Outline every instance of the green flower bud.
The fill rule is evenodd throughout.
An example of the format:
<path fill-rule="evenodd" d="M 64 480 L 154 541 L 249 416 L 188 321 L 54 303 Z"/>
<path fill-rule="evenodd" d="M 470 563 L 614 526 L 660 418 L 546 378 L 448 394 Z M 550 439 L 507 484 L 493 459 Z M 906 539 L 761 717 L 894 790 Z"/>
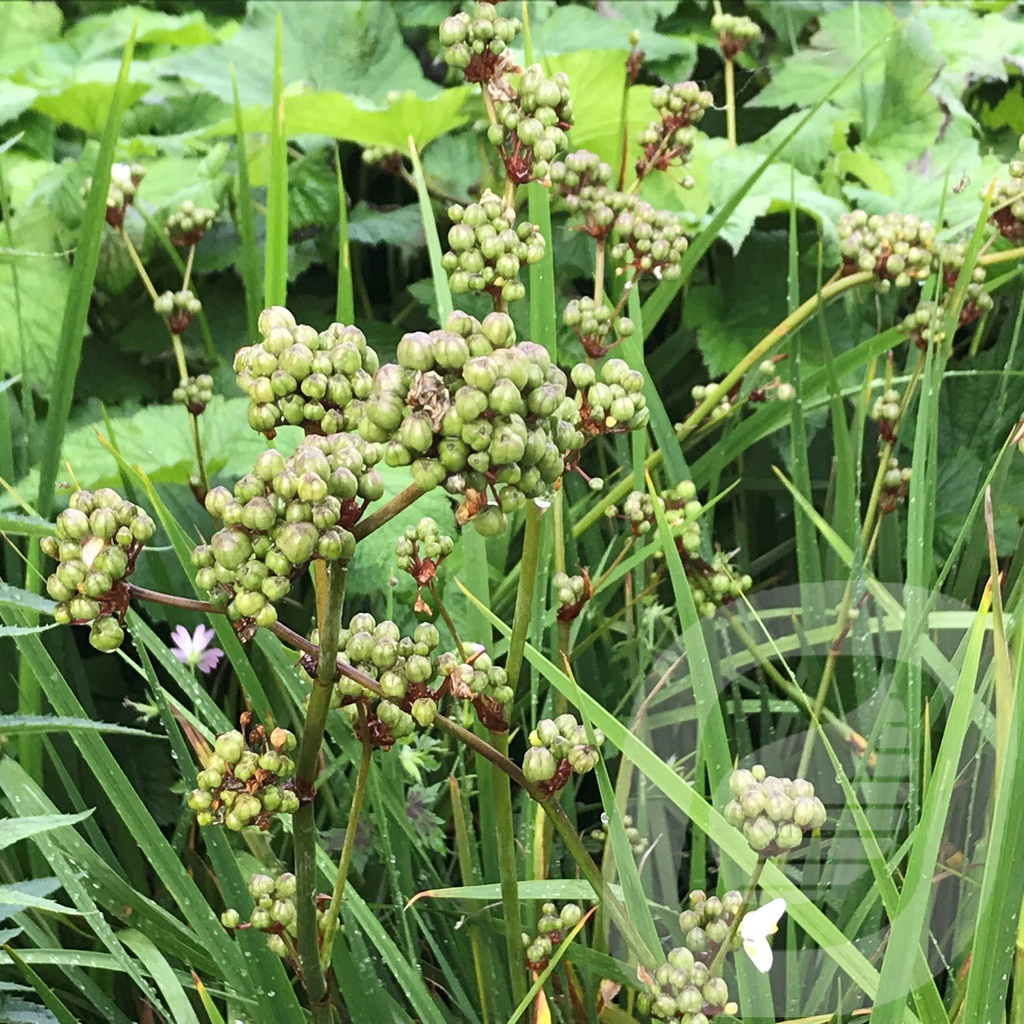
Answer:
<path fill-rule="evenodd" d="M 280 529 L 274 539 L 277 546 L 287 559 L 295 565 L 301 565 L 307 562 L 313 555 L 318 538 L 317 530 L 311 523 L 301 522 L 294 522 L 287 524 Z"/>
<path fill-rule="evenodd" d="M 422 697 L 414 701 L 411 708 L 411 715 L 420 726 L 427 729 L 433 722 L 436 716 L 437 710 L 436 702 L 432 698 Z"/>
<path fill-rule="evenodd" d="M 124 632 L 117 620 L 109 616 L 105 616 L 94 621 L 90 629 L 89 642 L 97 650 L 107 653 L 112 652 L 120 646 L 124 638 Z M 76 618 L 80 617 L 72 609 L 72 616 Z"/>
<path fill-rule="evenodd" d="M 557 764 L 550 750 L 543 746 L 536 746 L 528 749 L 524 755 L 523 766 L 523 772 L 528 781 L 535 783 L 546 782 L 553 778 L 557 769 Z"/>

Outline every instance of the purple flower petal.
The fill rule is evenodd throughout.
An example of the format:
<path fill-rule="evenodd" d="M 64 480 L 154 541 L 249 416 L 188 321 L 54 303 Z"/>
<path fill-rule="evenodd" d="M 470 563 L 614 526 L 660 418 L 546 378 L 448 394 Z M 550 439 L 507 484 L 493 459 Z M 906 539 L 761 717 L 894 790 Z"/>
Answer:
<path fill-rule="evenodd" d="M 190 635 L 185 627 L 179 624 L 171 632 L 170 636 L 176 648 L 176 652 L 186 653 L 190 649 L 192 644 Z"/>
<path fill-rule="evenodd" d="M 223 657 L 223 651 L 218 648 L 209 648 L 202 653 L 198 663 L 198 667 L 201 673 L 207 674 L 215 668 Z"/>
<path fill-rule="evenodd" d="M 202 624 L 197 626 L 192 638 L 193 650 L 197 652 L 201 652 L 205 650 L 216 635 L 215 630 Z"/>

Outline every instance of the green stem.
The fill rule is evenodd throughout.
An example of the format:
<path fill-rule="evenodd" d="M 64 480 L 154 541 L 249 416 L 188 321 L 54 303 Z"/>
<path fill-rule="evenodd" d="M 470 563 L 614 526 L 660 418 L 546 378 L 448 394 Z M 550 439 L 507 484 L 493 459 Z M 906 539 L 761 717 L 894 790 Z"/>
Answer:
<path fill-rule="evenodd" d="M 321 966 L 326 971 L 330 965 L 333 943 L 337 929 L 341 903 L 355 843 L 356 834 L 370 766 L 372 747 L 366 735 L 366 714 L 364 704 L 358 704 L 363 747 L 346 827 L 345 835 L 330 905 L 325 916 L 320 955 Z"/>
<path fill-rule="evenodd" d="M 725 92 L 725 99 L 728 145 L 730 149 L 735 148 L 737 144 L 735 91 L 734 61 L 731 57 L 727 57 L 724 62 Z"/>
<path fill-rule="evenodd" d="M 741 905 L 734 917 L 727 936 L 719 948 L 708 970 L 713 977 L 719 974 L 725 958 L 736 937 L 741 922 L 749 907 L 756 889 L 767 858 L 762 854 L 758 858 L 743 896 Z"/>
<path fill-rule="evenodd" d="M 515 690 L 520 672 L 526 639 L 532 612 L 533 595 L 537 574 L 539 551 L 541 511 L 533 500 L 527 503 L 522 557 L 513 622 L 506 665 L 509 686 Z"/>
<path fill-rule="evenodd" d="M 316 855 L 318 840 L 314 801 L 316 774 L 335 679 L 347 566 L 343 564 L 332 564 L 327 567 L 327 594 L 323 619 L 319 624 L 319 653 L 296 762 L 295 782 L 302 804 L 293 816 L 293 841 L 297 889 L 296 893 L 298 958 L 303 984 L 309 1000 L 314 1024 L 329 1024 L 332 1018 L 329 992 L 320 957 L 315 899 L 316 879 Z"/>
<path fill-rule="evenodd" d="M 492 787 L 498 843 L 498 856 L 504 923 L 514 1001 L 518 1004 L 526 995 L 526 981 L 523 968 L 521 939 L 522 929 L 519 903 L 515 837 L 510 780 L 505 773 L 492 773 Z M 532 609 L 533 593 L 537 574 L 540 534 L 540 510 L 534 501 L 527 503 L 521 570 L 506 666 L 508 685 L 514 690 L 518 682 Z M 508 733 L 492 733 L 492 744 L 505 757 L 508 752 Z"/>
<path fill-rule="evenodd" d="M 369 516 L 355 524 L 351 530 L 357 541 L 364 538 L 384 525 L 401 512 L 410 506 L 423 495 L 424 491 L 415 484 L 411 484 Z"/>
<path fill-rule="evenodd" d="M 467 653 L 456 627 L 447 610 L 432 579 L 427 585 L 428 590 L 432 598 L 435 602 L 438 608 L 443 620 L 448 628 L 458 651 L 461 661 L 465 663 L 467 660 Z"/>
<path fill-rule="evenodd" d="M 196 247 L 193 243 L 189 248 L 184 270 L 183 274 L 182 291 L 188 290 L 193 266 Z"/>
<path fill-rule="evenodd" d="M 518 1005 L 524 998 L 527 990 L 521 936 L 523 931 L 518 894 L 518 872 L 516 860 L 516 842 L 509 775 L 500 771 L 491 773 L 502 906 L 502 912 L 510 977 L 514 1002 Z M 491 745 L 500 758 L 508 760 L 508 732 L 491 732 Z"/>

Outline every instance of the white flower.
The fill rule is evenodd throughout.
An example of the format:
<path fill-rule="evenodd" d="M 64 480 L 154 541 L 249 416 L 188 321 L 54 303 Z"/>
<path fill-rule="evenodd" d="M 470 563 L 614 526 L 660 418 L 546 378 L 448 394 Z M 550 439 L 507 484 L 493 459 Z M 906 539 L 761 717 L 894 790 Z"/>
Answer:
<path fill-rule="evenodd" d="M 773 954 L 767 938 L 777 931 L 778 922 L 785 910 L 785 899 L 777 898 L 757 909 L 746 913 L 741 920 L 739 930 L 744 950 L 758 970 L 766 974 L 772 966 Z"/>
<path fill-rule="evenodd" d="M 132 170 L 130 164 L 114 163 L 111 168 L 111 173 L 110 178 L 111 184 L 123 191 L 132 188 Z"/>

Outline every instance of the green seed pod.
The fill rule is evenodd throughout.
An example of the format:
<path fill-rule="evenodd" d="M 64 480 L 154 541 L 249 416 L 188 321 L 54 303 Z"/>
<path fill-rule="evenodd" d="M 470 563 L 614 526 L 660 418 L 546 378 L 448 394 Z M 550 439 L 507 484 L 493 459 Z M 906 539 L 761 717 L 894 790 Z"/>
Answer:
<path fill-rule="evenodd" d="M 438 460 L 421 458 L 412 463 L 411 472 L 413 480 L 422 490 L 427 491 L 441 484 L 447 475 L 446 469 Z"/>
<path fill-rule="evenodd" d="M 523 766 L 523 772 L 528 781 L 536 783 L 545 782 L 553 778 L 557 769 L 556 761 L 550 750 L 543 746 L 536 746 L 528 749 L 524 755 Z"/>
<path fill-rule="evenodd" d="M 406 415 L 399 430 L 398 439 L 403 446 L 413 452 L 420 453 L 426 452 L 432 445 L 434 440 L 433 429 L 430 420 L 426 415 L 419 413 Z"/>
<path fill-rule="evenodd" d="M 218 735 L 214 744 L 214 753 L 228 765 L 234 765 L 239 761 L 245 748 L 245 742 L 243 734 L 237 730 L 232 730 Z"/>
<path fill-rule="evenodd" d="M 252 554 L 252 547 L 249 537 L 244 533 L 229 529 L 223 529 L 213 536 L 211 546 L 217 564 L 229 570 L 236 570 L 242 566 Z"/>
<path fill-rule="evenodd" d="M 97 650 L 108 653 L 117 649 L 124 640 L 124 632 L 121 626 L 113 617 L 105 616 L 94 621 L 89 631 L 89 643 Z M 79 617 L 72 611 L 73 617 Z"/>
<path fill-rule="evenodd" d="M 100 612 L 100 606 L 98 601 L 81 595 L 78 595 L 71 598 L 69 602 L 69 609 L 72 619 L 84 622 L 96 619 Z"/>
<path fill-rule="evenodd" d="M 294 565 L 301 565 L 307 562 L 313 555 L 318 538 L 316 529 L 311 523 L 303 522 L 293 522 L 287 524 L 280 529 L 274 539 L 277 546 L 287 559 Z M 267 562 L 272 571 L 277 570 Z"/>
<path fill-rule="evenodd" d="M 437 704 L 432 698 L 422 697 L 414 701 L 410 710 L 412 716 L 417 723 L 423 728 L 428 728 L 432 725 L 437 713 Z"/>

